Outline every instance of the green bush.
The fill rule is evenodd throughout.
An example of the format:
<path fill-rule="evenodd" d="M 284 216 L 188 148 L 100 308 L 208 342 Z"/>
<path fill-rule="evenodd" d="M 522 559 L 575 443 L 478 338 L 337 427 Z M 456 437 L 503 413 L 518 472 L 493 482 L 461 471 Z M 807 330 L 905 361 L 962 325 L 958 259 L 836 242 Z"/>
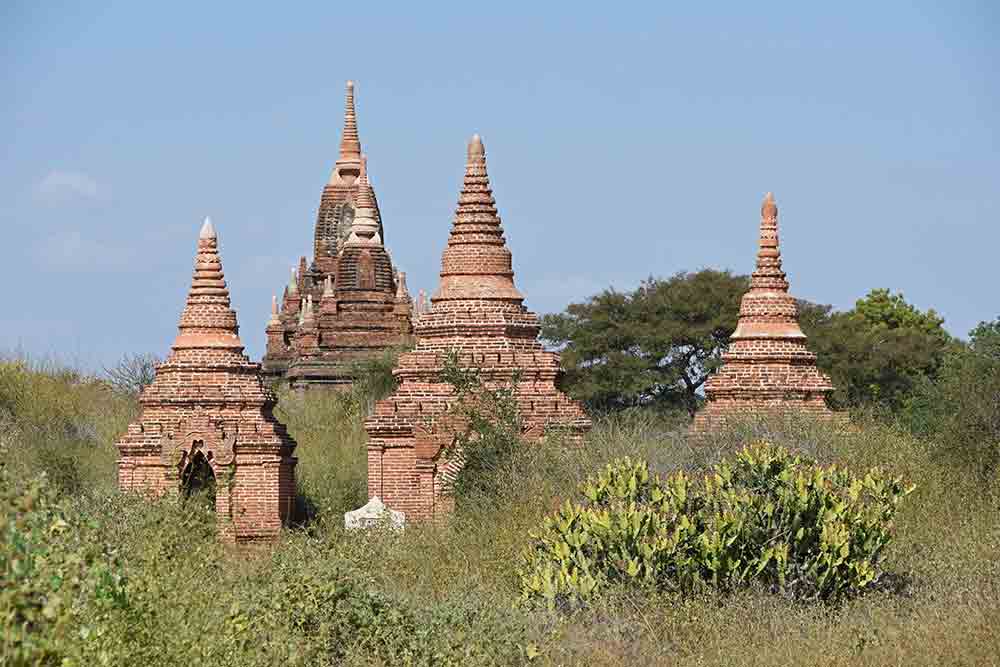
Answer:
<path fill-rule="evenodd" d="M 608 585 L 633 583 L 660 589 L 694 591 L 709 588 L 731 590 L 756 584 L 800 598 L 834 599 L 863 590 L 879 579 L 882 558 L 892 536 L 892 520 L 900 502 L 913 488 L 875 468 L 861 478 L 835 466 L 824 468 L 779 446 L 763 443 L 744 448 L 731 460 L 724 460 L 698 483 L 679 471 L 664 479 L 651 475 L 645 461 L 616 460 L 580 487 L 586 501 L 574 504 L 567 501 L 554 516 L 545 519 L 540 531 L 533 532 L 519 571 L 523 601 L 551 606 L 588 600 Z"/>
<path fill-rule="evenodd" d="M 0 600 L 0 624 L 3 628 L 0 652 L 3 664 L 18 665 L 59 664 L 65 656 L 66 648 L 89 636 L 92 627 L 87 622 L 104 623 L 114 610 L 125 607 L 127 600 L 123 571 L 116 557 L 94 538 L 92 527 L 79 522 L 79 516 L 60 505 L 55 492 L 43 475 L 23 482 L 0 466 Z"/>

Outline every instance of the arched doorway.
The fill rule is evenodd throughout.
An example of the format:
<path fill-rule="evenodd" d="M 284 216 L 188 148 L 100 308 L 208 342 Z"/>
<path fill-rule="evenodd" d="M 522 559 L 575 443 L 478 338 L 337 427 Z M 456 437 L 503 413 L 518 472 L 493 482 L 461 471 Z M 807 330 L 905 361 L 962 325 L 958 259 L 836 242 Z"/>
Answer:
<path fill-rule="evenodd" d="M 185 498 L 190 499 L 210 507 L 215 508 L 216 484 L 214 473 L 205 455 L 201 451 L 197 451 L 185 467 L 181 476 L 181 489 Z"/>

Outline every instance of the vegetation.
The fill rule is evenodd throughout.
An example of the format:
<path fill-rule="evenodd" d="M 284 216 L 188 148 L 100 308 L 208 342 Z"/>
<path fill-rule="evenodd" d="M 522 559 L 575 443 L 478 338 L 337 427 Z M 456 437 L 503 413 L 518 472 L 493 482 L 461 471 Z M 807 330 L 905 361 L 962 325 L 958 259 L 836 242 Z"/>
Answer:
<path fill-rule="evenodd" d="M 930 434 L 917 438 L 900 424 L 861 418 L 848 430 L 804 421 L 748 421 L 707 442 L 688 441 L 678 417 L 635 408 L 600 418 L 582 449 L 567 452 L 553 447 L 515 448 L 504 466 L 483 468 L 499 494 L 470 496 L 454 519 L 442 525 L 408 526 L 405 532 L 346 533 L 341 513 L 363 503 L 365 440 L 361 423 L 371 395 L 282 394 L 281 414 L 298 440 L 300 487 L 312 513 L 271 548 L 248 551 L 229 549 L 217 542 L 213 515 L 198 503 L 177 498 L 153 502 L 114 492 L 114 441 L 134 414 L 135 403 L 106 384 L 63 369 L 7 361 L 0 366 L 4 522 L 1 533 L 3 664 L 128 665 L 308 664 L 385 665 L 569 664 L 610 665 L 991 664 L 1000 646 L 1000 522 L 998 481 L 971 473 L 974 460 L 947 455 L 952 446 Z M 608 586 L 581 608 L 548 610 L 517 605 L 522 593 L 516 566 L 537 527 L 607 463 L 627 457 L 647 462 L 651 477 L 669 478 L 680 470 L 693 481 L 759 439 L 859 474 L 876 466 L 917 486 L 895 512 L 893 543 L 879 552 L 880 584 L 859 595 L 808 603 L 755 586 L 688 592 L 666 586 Z M 944 397 L 959 414 L 963 394 Z"/>
<path fill-rule="evenodd" d="M 943 319 L 932 310 L 923 312 L 905 301 L 901 294 L 891 294 L 887 289 L 876 289 L 857 301 L 853 310 L 832 313 L 828 306 L 800 304 L 801 324 L 809 339 L 810 348 L 817 353 L 820 368 L 830 374 L 836 389 L 832 398 L 834 407 L 843 409 L 865 407 L 897 412 L 904 408 L 918 386 L 925 380 L 935 380 L 947 355 L 957 344 L 943 328 Z"/>
<path fill-rule="evenodd" d="M 694 273 L 679 273 L 668 279 L 648 279 L 634 292 L 622 293 L 609 289 L 583 303 L 569 304 L 565 313 L 543 316 L 542 337 L 562 349 L 563 366 L 566 371 L 565 387 L 569 393 L 593 409 L 604 410 L 652 405 L 683 409 L 693 414 L 698 405 L 699 390 L 712 370 L 716 368 L 735 328 L 742 295 L 747 290 L 748 278 L 727 272 L 707 269 Z"/>
<path fill-rule="evenodd" d="M 758 443 L 715 465 L 712 473 L 694 480 L 680 470 L 663 479 L 651 474 L 645 461 L 616 460 L 580 487 L 583 503 L 568 502 L 533 534 L 521 569 L 522 597 L 528 601 L 544 601 L 548 607 L 590 599 L 610 585 L 642 586 L 687 592 L 716 588 L 729 591 L 754 585 L 800 598 L 832 599 L 858 593 L 878 583 L 897 505 L 913 488 L 874 469 L 859 477 L 835 466 L 825 468 L 770 443 Z"/>

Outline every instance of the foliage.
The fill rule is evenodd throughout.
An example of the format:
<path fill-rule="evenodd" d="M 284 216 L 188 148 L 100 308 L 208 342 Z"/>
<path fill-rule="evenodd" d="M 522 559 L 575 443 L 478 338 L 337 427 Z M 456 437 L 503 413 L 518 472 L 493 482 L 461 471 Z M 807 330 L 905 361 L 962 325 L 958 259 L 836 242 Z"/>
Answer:
<path fill-rule="evenodd" d="M 157 366 L 162 360 L 155 355 L 148 353 L 142 354 L 125 354 L 116 366 L 103 369 L 109 383 L 114 389 L 122 394 L 137 398 L 145 388 L 154 382 Z"/>
<path fill-rule="evenodd" d="M 648 279 L 632 293 L 618 293 L 611 288 L 583 303 L 569 304 L 565 313 L 544 316 L 542 322 L 542 336 L 551 343 L 562 347 L 562 360 L 566 373 L 565 386 L 571 395 L 598 409 L 613 409 L 650 404 L 683 408 L 693 413 L 699 403 L 698 390 L 718 363 L 736 325 L 741 296 L 747 290 L 747 278 L 722 271 L 705 269 L 694 273 L 679 273 L 668 279 Z"/>
<path fill-rule="evenodd" d="M 113 443 L 135 414 L 136 404 L 132 397 L 118 393 L 106 383 L 58 365 L 31 363 L 25 360 L 0 360 L 0 442 L 6 450 L 4 458 L 16 473 L 29 475 L 43 470 L 48 476 L 49 483 L 57 490 L 71 495 L 93 485 L 109 486 L 114 480 L 113 462 L 116 457 Z"/>
<path fill-rule="evenodd" d="M 518 451 L 523 449 L 522 431 L 523 426 L 516 395 L 521 373 L 517 370 L 499 384 L 487 382 L 480 368 L 462 366 L 457 352 L 449 352 L 444 359 L 441 380 L 452 387 L 455 399 L 451 408 L 444 418 L 454 420 L 459 426 L 448 455 L 458 457 L 464 462 L 454 481 L 453 491 L 456 497 L 467 498 L 474 496 L 496 499 L 512 487 L 510 483 L 517 474 Z"/>
<path fill-rule="evenodd" d="M 126 606 L 126 584 L 121 566 L 116 557 L 100 543 L 92 539 L 94 531 L 80 521 L 80 517 L 59 503 L 56 494 L 43 475 L 27 480 L 19 479 L 0 465 L 0 616 L 0 624 L 3 628 L 0 643 L 0 657 L 5 665 L 59 664 L 66 646 L 89 635 L 90 628 L 87 623 L 104 622 L 114 610 Z M 89 606 L 89 619 L 82 623 L 79 608 L 84 605 Z"/>
<path fill-rule="evenodd" d="M 958 346 L 945 358 L 936 382 L 924 381 L 907 407 L 907 416 L 913 429 L 934 441 L 938 449 L 986 476 L 996 475 L 1000 467 L 1000 319 L 990 322 L 983 322 L 970 332 L 969 345 Z"/>
<path fill-rule="evenodd" d="M 402 348 L 384 350 L 379 356 L 356 361 L 352 365 L 350 374 L 354 379 L 351 391 L 369 410 L 374 402 L 390 395 L 398 387 L 398 382 L 393 373 L 400 354 L 406 351 Z"/>
<path fill-rule="evenodd" d="M 213 513 L 178 499 L 155 500 L 113 493 L 115 429 L 96 428 L 100 439 L 81 443 L 65 455 L 81 472 L 77 492 L 59 491 L 64 519 L 89 542 L 117 560 L 124 574 L 126 607 L 103 607 L 91 596 L 73 593 L 73 614 L 65 633 L 47 632 L 54 652 L 67 665 L 199 665 L 426 664 L 503 665 L 537 664 L 636 665 L 911 665 L 992 664 L 1000 644 L 1000 514 L 996 511 L 1000 488 L 935 455 L 933 445 L 888 422 L 859 420 L 848 430 L 817 422 L 759 421 L 721 434 L 709 444 L 687 439 L 682 421 L 658 411 L 634 409 L 600 417 L 581 448 L 530 447 L 519 450 L 517 472 L 500 498 L 473 499 L 446 523 L 407 526 L 405 531 L 345 532 L 341 514 L 354 489 L 365 490 L 363 410 L 346 412 L 336 395 L 282 396 L 299 444 L 297 473 L 317 515 L 304 529 L 286 530 L 277 545 L 234 549 L 218 543 Z M 619 457 L 648 461 L 653 472 L 683 471 L 694 480 L 748 442 L 765 437 L 824 462 L 847 461 L 857 470 L 881 465 L 918 484 L 894 518 L 898 527 L 882 568 L 890 572 L 873 592 L 831 605 L 804 604 L 751 587 L 727 593 L 683 594 L 651 587 L 613 586 L 571 615 L 515 606 L 522 591 L 513 570 L 527 534 L 594 472 Z M 84 378 L 52 384 L 55 369 L 28 364 L 23 382 L 38 383 L 36 405 L 0 433 L 0 459 L 18 479 L 29 479 L 44 468 L 32 450 L 43 442 L 21 434 L 43 432 L 69 396 L 84 424 L 111 424 L 126 418 L 135 405 Z M 347 595 L 332 603 L 327 584 L 348 589 Z M 361 609 L 351 620 L 327 615 L 331 609 L 348 614 L 355 605 Z M 331 626 L 307 633 L 313 621 Z M 345 638 L 342 645 L 328 645 L 333 636 Z M 252 633 L 240 628 L 253 620 Z"/>
<path fill-rule="evenodd" d="M 631 583 L 681 591 L 696 591 L 709 587 L 731 590 L 755 583 L 799 597 L 834 599 L 866 589 L 877 580 L 899 501 L 912 490 L 898 478 L 890 478 L 875 468 L 860 478 L 835 466 L 823 468 L 780 447 L 764 443 L 742 449 L 733 461 L 723 460 L 699 484 L 680 471 L 663 480 L 651 475 L 645 461 L 616 460 L 580 487 L 586 500 L 576 505 L 567 501 L 554 516 L 546 519 L 524 554 L 520 574 L 523 598 L 530 602 L 544 601 L 550 608 L 561 602 L 587 600 L 610 584 Z"/>
<path fill-rule="evenodd" d="M 902 294 L 892 294 L 886 289 L 876 289 L 856 302 L 854 309 L 844 312 L 831 312 L 830 307 L 800 302 L 800 324 L 807 336 L 810 349 L 818 354 L 818 366 L 830 375 L 835 387 L 832 402 L 835 408 L 853 408 L 861 406 L 875 406 L 897 413 L 924 378 L 935 379 L 947 353 L 954 347 L 954 342 L 943 326 L 943 319 L 932 310 L 923 312 L 905 301 Z"/>

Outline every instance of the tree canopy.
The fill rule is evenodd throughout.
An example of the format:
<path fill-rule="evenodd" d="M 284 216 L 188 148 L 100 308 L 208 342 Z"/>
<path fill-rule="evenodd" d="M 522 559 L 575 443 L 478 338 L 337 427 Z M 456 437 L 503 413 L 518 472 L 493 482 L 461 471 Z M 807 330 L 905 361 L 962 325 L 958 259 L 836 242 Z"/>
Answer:
<path fill-rule="evenodd" d="M 887 289 L 874 289 L 856 303 L 852 310 L 833 313 L 831 307 L 799 301 L 800 325 L 808 337 L 808 346 L 818 354 L 818 367 L 830 374 L 836 389 L 831 401 L 836 408 L 848 408 L 863 405 L 874 405 L 895 411 L 901 409 L 909 397 L 924 378 L 936 378 L 947 353 L 954 348 L 955 341 L 943 328 L 943 320 L 933 309 L 923 312 L 906 302 L 902 294 L 893 294 Z"/>
<path fill-rule="evenodd" d="M 570 304 L 564 313 L 547 315 L 542 318 L 542 337 L 562 350 L 563 367 L 566 371 L 564 387 L 571 395 L 598 409 L 611 409 L 643 405 L 682 407 L 693 413 L 699 402 L 698 390 L 719 362 L 719 358 L 736 326 L 741 296 L 748 288 L 748 277 L 724 271 L 706 269 L 693 273 L 681 272 L 667 279 L 648 278 L 636 290 L 622 293 L 610 288 L 582 303 Z"/>

